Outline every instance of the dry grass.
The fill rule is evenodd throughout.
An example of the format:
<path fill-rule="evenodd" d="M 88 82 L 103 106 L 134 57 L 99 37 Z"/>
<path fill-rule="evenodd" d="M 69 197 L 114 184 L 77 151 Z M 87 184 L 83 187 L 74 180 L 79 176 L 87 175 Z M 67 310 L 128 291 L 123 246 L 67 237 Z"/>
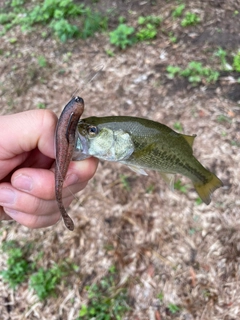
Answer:
<path fill-rule="evenodd" d="M 191 185 L 186 193 L 171 192 L 157 174 L 150 172 L 148 176 L 139 176 L 119 164 L 101 163 L 95 176 L 71 207 L 70 213 L 75 223 L 75 232 L 70 232 L 65 229 L 62 222 L 53 227 L 42 230 L 31 230 L 13 223 L 1 222 L 1 241 L 16 239 L 32 241 L 38 250 L 44 250 L 45 255 L 41 265 L 48 268 L 53 262 L 69 259 L 80 269 L 68 277 L 67 283 L 61 283 L 58 288 L 59 296 L 40 303 L 26 283 L 14 291 L 0 281 L 0 301 L 1 319 L 76 319 L 82 304 L 89 302 L 85 286 L 97 283 L 107 272 L 110 266 L 115 265 L 119 273 L 119 281 L 115 289 L 126 286 L 131 299 L 129 303 L 132 309 L 126 319 L 166 319 L 229 320 L 240 318 L 239 300 L 240 296 L 239 263 L 240 241 L 239 233 L 240 193 L 239 179 L 240 175 L 240 158 L 239 145 L 231 143 L 240 141 L 239 125 L 240 121 L 239 103 L 227 99 L 224 93 L 232 88 L 220 80 L 216 88 L 191 87 L 167 80 L 165 70 L 167 65 L 176 63 L 185 66 L 189 60 L 209 61 L 213 53 L 207 50 L 212 46 L 188 42 L 184 40 L 186 36 L 193 37 L 193 32 L 200 33 L 208 27 L 207 20 L 199 29 L 186 31 L 185 35 L 179 35 L 180 41 L 173 46 L 163 34 L 150 45 L 139 44 L 123 52 L 117 52 L 113 58 L 108 58 L 104 51 L 109 45 L 104 35 L 99 35 L 97 40 L 75 41 L 62 46 L 51 40 L 43 41 L 36 34 L 24 38 L 17 30 L 18 41 L 16 45 L 9 44 L 5 35 L 2 40 L 3 51 L 9 51 L 16 56 L 2 57 L 0 62 L 2 90 L 1 100 L 2 114 L 11 113 L 37 107 L 39 101 L 59 114 L 75 89 L 85 99 L 85 116 L 127 115 L 146 117 L 166 124 L 171 127 L 177 122 L 181 123 L 186 134 L 197 134 L 193 151 L 203 164 L 215 172 L 224 183 L 224 187 L 214 193 L 212 203 L 208 206 L 196 203 L 197 196 Z M 227 7 L 218 8 L 208 5 L 209 12 L 195 2 L 189 5 L 200 11 L 202 17 L 208 19 L 215 13 L 221 18 L 227 11 Z M 34 62 L 36 56 L 45 55 L 49 68 L 39 68 Z M 166 18 L 164 25 L 165 29 L 172 27 L 179 33 L 177 24 Z M 167 14 L 173 3 L 157 8 L 160 14 Z M 0 262 L 0 269 L 6 268 L 6 256 L 2 255 Z M 174 314 L 168 309 L 172 303 L 181 309 Z M 129 190 L 122 184 L 121 175 L 126 176 Z M 86 83 L 99 70 L 93 82 Z M 223 114 L 229 121 L 220 121 Z M 188 179 L 180 179 L 190 185 Z M 13 64 L 18 67 L 11 72 Z M 67 52 L 72 52 L 71 57 L 67 57 Z"/>

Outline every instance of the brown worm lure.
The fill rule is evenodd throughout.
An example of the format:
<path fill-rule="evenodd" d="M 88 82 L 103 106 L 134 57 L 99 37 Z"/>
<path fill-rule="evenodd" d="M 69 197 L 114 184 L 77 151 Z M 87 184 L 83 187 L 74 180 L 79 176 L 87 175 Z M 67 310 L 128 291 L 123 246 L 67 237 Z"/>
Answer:
<path fill-rule="evenodd" d="M 65 225 L 69 230 L 74 231 L 74 224 L 71 218 L 67 213 L 62 201 L 62 192 L 64 180 L 71 160 L 73 155 L 75 144 L 75 139 L 78 122 L 84 110 L 84 102 L 82 98 L 77 96 L 72 98 L 67 104 L 64 108 L 61 114 L 57 124 L 55 140 L 56 150 L 56 158 L 55 181 L 55 192 L 57 203 Z"/>

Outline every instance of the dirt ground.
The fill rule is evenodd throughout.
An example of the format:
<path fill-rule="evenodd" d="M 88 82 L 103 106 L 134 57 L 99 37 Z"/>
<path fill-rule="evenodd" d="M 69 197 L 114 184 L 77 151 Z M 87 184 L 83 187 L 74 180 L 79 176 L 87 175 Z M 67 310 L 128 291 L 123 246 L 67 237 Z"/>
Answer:
<path fill-rule="evenodd" d="M 128 19 L 128 23 L 135 23 L 140 14 L 159 14 L 163 19 L 158 37 L 149 43 L 139 43 L 123 52 L 110 46 L 107 34 L 101 34 L 86 40 L 72 40 L 63 44 L 49 36 L 43 40 L 40 29 L 26 36 L 17 28 L 2 37 L 0 47 L 1 51 L 0 68 L 1 114 L 9 114 L 36 108 L 41 104 L 59 114 L 74 92 L 85 100 L 84 117 L 93 115 L 100 116 L 117 115 L 138 116 L 156 120 L 173 128 L 176 123 L 181 123 L 184 134 L 198 134 L 193 148 L 196 157 L 223 181 L 224 187 L 214 192 L 210 206 L 196 203 L 197 195 L 188 180 L 180 176 L 182 183 L 187 185 L 187 192 L 171 191 L 156 172 L 148 172 L 148 176 L 139 176 L 122 165 L 113 163 L 101 162 L 95 176 L 68 210 L 75 223 L 75 232 L 67 231 L 61 220 L 56 226 L 38 230 L 31 230 L 13 223 L 1 222 L 1 241 L 12 239 L 28 239 L 45 251 L 44 267 L 67 258 L 79 266 L 79 274 L 69 277 L 67 285 L 60 285 L 58 298 L 51 298 L 42 303 L 25 284 L 13 291 L 0 279 L 0 319 L 77 319 L 81 305 L 88 303 L 88 296 L 84 287 L 98 282 L 106 273 L 110 266 L 115 265 L 119 273 L 119 286 L 127 286 L 131 310 L 123 319 L 148 320 L 170 319 L 227 320 L 240 319 L 240 165 L 240 86 L 237 73 L 221 71 L 219 80 L 213 85 L 199 85 L 194 87 L 180 77 L 169 79 L 165 68 L 169 65 L 187 66 L 188 62 L 195 60 L 213 68 L 220 68 L 219 60 L 213 54 L 220 47 L 231 53 L 236 53 L 240 46 L 240 12 L 240 2 L 235 0 L 184 1 L 187 9 L 200 15 L 201 23 L 195 27 L 181 28 L 179 19 L 174 20 L 171 16 L 172 10 L 178 5 L 178 1 L 116 1 L 100 0 L 96 5 L 102 11 L 111 8 Z M 40 67 L 36 60 L 40 56 L 45 56 L 48 67 Z M 171 30 L 178 40 L 175 44 L 171 42 L 168 35 Z M 178 306 L 180 310 L 172 314 L 168 307 L 172 304 Z M 111 18 L 110 27 L 117 26 L 117 18 Z M 109 57 L 106 53 L 107 48 L 113 50 L 116 55 Z M 7 39 L 17 36 L 17 42 L 11 44 Z M 127 189 L 122 182 L 123 174 L 128 183 Z M 7 267 L 1 258 L 0 268 Z M 87 5 L 92 1 L 84 1 Z"/>

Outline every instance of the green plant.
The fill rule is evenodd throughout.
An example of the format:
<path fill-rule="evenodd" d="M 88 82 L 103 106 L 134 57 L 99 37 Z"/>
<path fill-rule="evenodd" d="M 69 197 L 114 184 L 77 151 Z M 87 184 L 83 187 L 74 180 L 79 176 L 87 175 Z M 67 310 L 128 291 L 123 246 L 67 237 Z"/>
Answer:
<path fill-rule="evenodd" d="M 22 6 L 25 2 L 25 0 L 12 0 L 10 4 L 11 6 L 11 7 L 15 8 L 16 7 Z"/>
<path fill-rule="evenodd" d="M 9 43 L 14 44 L 17 42 L 17 38 L 13 38 L 15 37 L 9 39 Z"/>
<path fill-rule="evenodd" d="M 43 68 L 44 67 L 48 66 L 47 65 L 47 61 L 45 57 L 44 56 L 40 56 L 36 59 L 38 60 L 38 65 Z"/>
<path fill-rule="evenodd" d="M 85 6 L 81 5 L 76 6 L 72 0 L 44 0 L 43 2 L 38 5 L 37 5 L 29 12 L 29 16 L 27 17 L 26 15 L 25 20 L 26 24 L 28 24 L 33 25 L 33 24 L 42 22 L 43 23 L 48 23 L 55 19 L 58 20 L 65 19 L 71 17 L 75 17 L 83 14 L 84 12 L 84 7 Z"/>
<path fill-rule="evenodd" d="M 188 231 L 189 235 L 194 235 L 196 232 L 197 231 L 193 228 L 190 228 Z"/>
<path fill-rule="evenodd" d="M 118 18 L 119 24 L 122 24 L 126 22 L 126 18 L 123 16 L 121 16 Z"/>
<path fill-rule="evenodd" d="M 217 51 L 213 54 L 216 56 L 220 59 L 221 65 L 224 70 L 231 70 L 232 68 L 227 62 L 226 58 L 227 54 L 227 53 L 224 49 L 223 50 L 220 46 Z"/>
<path fill-rule="evenodd" d="M 133 45 L 136 41 L 136 37 L 134 35 L 135 29 L 132 27 L 127 26 L 129 25 L 124 24 L 120 24 L 114 31 L 110 32 L 110 43 L 122 49 L 124 49 L 128 46 L 129 46 Z"/>
<path fill-rule="evenodd" d="M 177 191 L 178 190 L 183 193 L 186 193 L 187 191 L 187 186 L 183 185 L 181 181 L 182 180 L 178 180 L 174 183 L 174 187 Z"/>
<path fill-rule="evenodd" d="M 154 192 L 155 186 L 154 184 L 150 184 L 150 185 L 146 187 L 146 193 L 151 194 Z"/>
<path fill-rule="evenodd" d="M 181 26 L 185 27 L 189 26 L 193 26 L 199 23 L 200 21 L 200 19 L 195 13 L 187 12 L 184 17 L 182 21 L 181 22 Z"/>
<path fill-rule="evenodd" d="M 180 311 L 180 309 L 177 305 L 170 303 L 168 306 L 169 311 L 173 314 L 174 314 Z"/>
<path fill-rule="evenodd" d="M 158 294 L 157 297 L 160 301 L 163 301 L 164 295 L 162 292 Z"/>
<path fill-rule="evenodd" d="M 240 147 L 240 142 L 237 140 L 231 140 L 230 143 L 232 146 Z"/>
<path fill-rule="evenodd" d="M 67 20 L 63 19 L 60 20 L 55 21 L 52 21 L 52 23 L 50 25 L 55 34 L 62 42 L 66 42 L 69 39 L 76 37 L 80 34 L 79 31 L 78 27 L 69 23 Z"/>
<path fill-rule="evenodd" d="M 29 10 L 19 3 L 25 3 L 20 0 L 12 0 L 11 4 L 12 6 L 14 1 L 17 3 L 17 10 L 9 12 L 0 12 L 0 21 L 4 26 L 3 33 L 16 25 L 20 25 L 23 30 L 30 30 L 34 25 L 39 24 L 45 25 L 49 27 L 60 40 L 64 42 L 68 39 L 80 36 L 85 39 L 86 38 L 93 35 L 97 31 L 102 31 L 107 29 L 107 18 L 102 16 L 99 12 L 93 12 L 90 8 L 86 7 L 82 4 L 76 4 L 71 0 L 45 0 L 39 4 L 32 6 Z M 75 19 L 80 16 L 76 25 L 68 21 Z M 43 36 L 47 33 L 46 32 L 42 32 Z"/>
<path fill-rule="evenodd" d="M 131 189 L 128 179 L 128 177 L 126 175 L 122 174 L 120 174 L 120 180 L 122 185 L 125 190 L 130 191 Z"/>
<path fill-rule="evenodd" d="M 26 244 L 22 245 L 16 241 L 7 241 L 2 244 L 2 251 L 8 255 L 7 264 L 6 270 L 1 270 L 0 275 L 4 281 L 8 283 L 11 288 L 15 288 L 22 283 L 27 281 L 29 278 L 29 286 L 34 289 L 36 293 L 40 300 L 44 299 L 51 295 L 55 295 L 57 285 L 59 284 L 61 280 L 65 275 L 70 273 L 70 271 L 75 270 L 76 272 L 76 265 L 66 262 L 59 265 L 55 264 L 50 269 L 39 268 L 38 264 L 42 259 L 44 254 L 41 250 L 40 252 L 34 255 L 34 259 L 30 259 L 30 257 L 34 247 L 32 243 L 27 242 Z"/>
<path fill-rule="evenodd" d="M 37 272 L 30 276 L 30 287 L 33 288 L 40 300 L 43 300 L 52 295 L 52 296 L 56 296 L 56 289 L 62 278 L 62 277 L 66 275 L 66 271 L 64 267 L 56 264 L 51 268 L 47 269 L 41 268 L 39 268 Z"/>
<path fill-rule="evenodd" d="M 181 72 L 181 68 L 177 66 L 173 66 L 169 65 L 166 70 L 167 70 L 168 74 L 168 76 L 171 80 L 172 79 Z"/>
<path fill-rule="evenodd" d="M 207 67 L 203 67 L 203 66 L 201 62 L 191 61 L 185 69 L 181 69 L 180 67 L 174 66 L 168 66 L 167 69 L 168 75 L 170 79 L 174 78 L 174 76 L 179 75 L 188 78 L 188 81 L 194 84 L 200 83 L 204 81 L 207 83 L 214 83 L 218 80 L 219 76 L 219 72 L 218 72 Z"/>
<path fill-rule="evenodd" d="M 0 272 L 0 276 L 2 277 L 4 281 L 8 283 L 11 288 L 17 288 L 15 287 L 26 280 L 31 270 L 33 270 L 34 266 L 33 262 L 29 261 L 27 258 L 31 245 L 28 244 L 21 248 L 18 242 L 14 241 L 9 241 L 2 244 L 2 251 L 8 254 L 7 265 L 7 269 Z"/>
<path fill-rule="evenodd" d="M 183 132 L 183 128 L 182 124 L 178 121 L 176 122 L 175 122 L 173 126 L 175 130 L 177 130 L 181 132 Z"/>
<path fill-rule="evenodd" d="M 157 30 L 155 26 L 149 23 L 150 24 L 147 24 L 145 28 L 141 28 L 137 34 L 136 34 L 139 41 L 151 40 L 151 39 L 155 38 L 157 34 Z"/>
<path fill-rule="evenodd" d="M 240 51 L 234 56 L 233 61 L 233 67 L 235 71 L 240 72 Z"/>
<path fill-rule="evenodd" d="M 160 17 L 151 15 L 152 16 L 145 16 L 147 17 L 140 16 L 138 19 L 138 24 L 144 27 L 140 28 L 136 35 L 138 40 L 141 41 L 150 40 L 156 37 L 157 33 L 157 28 L 159 25 L 161 21 L 161 19 Z"/>
<path fill-rule="evenodd" d="M 201 77 L 204 73 L 203 66 L 202 68 L 202 63 L 194 61 L 193 61 L 189 63 L 187 68 L 181 71 L 180 74 L 181 75 L 188 78 L 189 82 L 194 82 L 192 83 L 201 82 Z"/>
<path fill-rule="evenodd" d="M 185 4 L 180 4 L 179 6 L 175 8 L 175 9 L 172 13 L 172 17 L 176 18 L 181 16 L 183 12 L 183 11 L 185 8 Z"/>
<path fill-rule="evenodd" d="M 141 25 L 145 25 L 149 23 L 156 26 L 156 27 L 160 25 L 162 19 L 158 16 L 152 15 L 151 15 L 144 17 L 145 16 L 140 16 L 138 19 L 138 24 Z"/>
<path fill-rule="evenodd" d="M 226 64 L 226 60 L 227 52 L 223 49 L 220 47 L 218 49 L 214 54 L 215 56 L 219 57 L 221 62 L 222 66 L 225 66 Z"/>
<path fill-rule="evenodd" d="M 92 36 L 98 31 L 103 31 L 107 30 L 108 24 L 108 19 L 98 12 L 93 12 L 90 8 L 86 8 L 84 11 L 84 18 L 82 26 L 80 33 L 80 37 L 83 39 L 85 39 Z"/>
<path fill-rule="evenodd" d="M 168 37 L 169 35 L 169 39 L 172 43 L 176 43 L 177 42 L 177 38 L 174 34 L 173 32 L 169 32 Z"/>
<path fill-rule="evenodd" d="M 116 290 L 115 288 L 116 284 L 116 271 L 113 267 L 112 270 L 110 269 L 107 276 L 103 277 L 98 284 L 86 287 L 87 292 L 88 291 L 89 305 L 82 305 L 82 306 L 79 312 L 79 319 L 89 320 L 87 319 L 103 320 L 114 319 L 118 320 L 122 319 L 124 314 L 130 309 L 127 303 L 128 296 L 125 289 L 121 288 Z"/>
<path fill-rule="evenodd" d="M 15 17 L 15 15 L 12 11 L 11 13 L 1 13 L 0 16 L 0 24 L 3 25 L 9 24 Z"/>
<path fill-rule="evenodd" d="M 196 197 L 198 198 L 195 200 L 196 205 L 201 205 L 203 202 L 201 198 L 200 197 Z"/>
<path fill-rule="evenodd" d="M 216 120 L 220 123 L 232 123 L 232 119 L 222 114 L 220 115 L 218 115 Z"/>
<path fill-rule="evenodd" d="M 106 54 L 110 57 L 114 57 L 115 55 L 113 51 L 109 49 L 105 49 Z"/>
<path fill-rule="evenodd" d="M 38 103 L 37 106 L 38 109 L 46 109 L 46 105 L 43 103 Z"/>

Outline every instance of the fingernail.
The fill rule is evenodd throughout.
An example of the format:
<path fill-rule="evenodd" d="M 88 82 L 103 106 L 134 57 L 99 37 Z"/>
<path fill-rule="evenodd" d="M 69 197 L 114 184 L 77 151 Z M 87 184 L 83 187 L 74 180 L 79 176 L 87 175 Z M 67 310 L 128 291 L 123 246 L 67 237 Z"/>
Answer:
<path fill-rule="evenodd" d="M 24 174 L 20 174 L 14 178 L 12 182 L 13 186 L 18 189 L 20 190 L 27 191 L 31 191 L 33 186 L 33 181 L 31 177 Z"/>
<path fill-rule="evenodd" d="M 66 177 L 66 181 L 65 184 L 68 185 L 72 185 L 78 182 L 79 182 L 79 177 L 75 174 L 70 174 L 70 175 Z"/>
<path fill-rule="evenodd" d="M 15 192 L 12 190 L 8 188 L 1 188 L 0 191 L 0 203 L 3 204 L 13 204 L 15 201 Z"/>

